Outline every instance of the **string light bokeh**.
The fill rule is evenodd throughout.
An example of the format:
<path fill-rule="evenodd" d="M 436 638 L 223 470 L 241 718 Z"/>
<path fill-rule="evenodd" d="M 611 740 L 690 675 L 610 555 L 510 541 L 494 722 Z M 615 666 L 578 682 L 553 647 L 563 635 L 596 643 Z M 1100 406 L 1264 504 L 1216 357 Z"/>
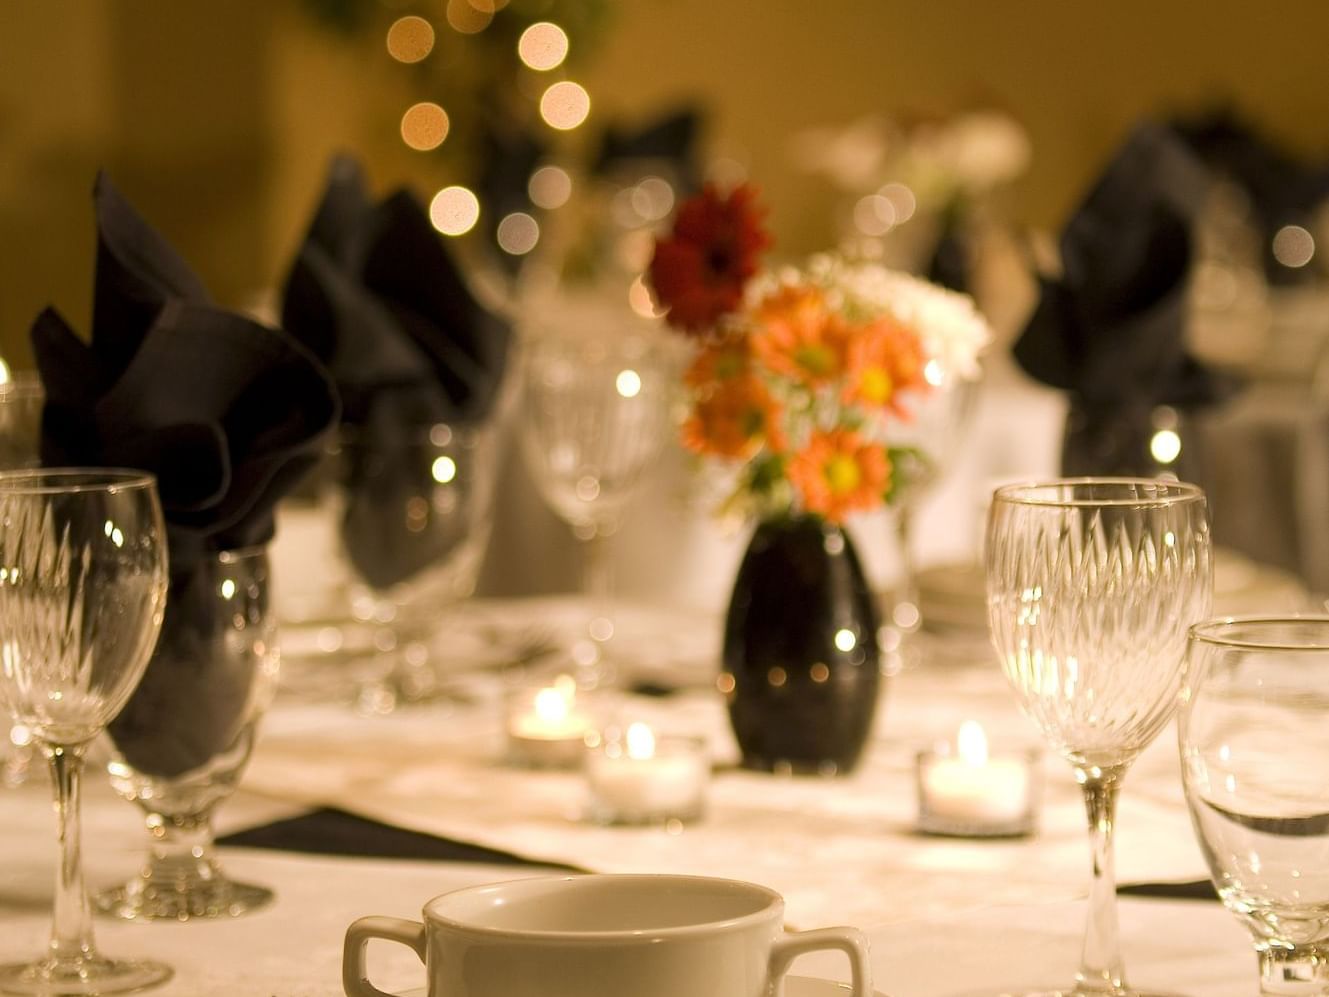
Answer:
<path fill-rule="evenodd" d="M 559 136 L 579 130 L 591 119 L 592 99 L 586 87 L 566 75 L 574 41 L 569 25 L 585 15 L 585 4 L 560 11 L 559 3 L 524 3 L 518 0 L 421 0 L 392 21 L 386 32 L 387 55 L 425 80 L 440 80 L 401 113 L 400 138 L 410 150 L 431 154 L 448 143 L 484 140 L 496 114 L 509 116 L 519 129 L 530 131 L 541 150 L 557 148 Z M 515 260 L 534 251 L 542 236 L 541 214 L 565 208 L 574 196 L 573 174 L 543 153 L 516 190 L 493 191 L 482 179 L 471 180 L 466 170 L 475 166 L 462 155 L 449 159 L 430 203 L 430 218 L 437 231 L 450 238 L 483 233 L 500 252 Z M 463 91 L 448 81 L 459 53 L 475 52 L 459 45 L 488 46 L 483 53 L 515 85 L 491 88 L 505 92 L 487 95 L 488 103 L 463 108 Z M 658 188 L 649 194 L 652 204 L 663 203 L 664 196 Z"/>

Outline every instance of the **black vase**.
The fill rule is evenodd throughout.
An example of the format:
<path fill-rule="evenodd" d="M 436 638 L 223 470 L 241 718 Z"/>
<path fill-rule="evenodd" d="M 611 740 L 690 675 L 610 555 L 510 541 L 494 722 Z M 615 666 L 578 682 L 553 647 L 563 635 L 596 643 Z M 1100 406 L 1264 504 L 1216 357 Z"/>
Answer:
<path fill-rule="evenodd" d="M 811 515 L 762 522 L 752 537 L 738 572 L 725 623 L 721 688 L 728 694 L 730 717 L 745 768 L 827 774 L 846 773 L 857 764 L 871 729 L 881 681 L 877 640 L 878 616 L 874 600 L 849 537 L 841 529 Z"/>

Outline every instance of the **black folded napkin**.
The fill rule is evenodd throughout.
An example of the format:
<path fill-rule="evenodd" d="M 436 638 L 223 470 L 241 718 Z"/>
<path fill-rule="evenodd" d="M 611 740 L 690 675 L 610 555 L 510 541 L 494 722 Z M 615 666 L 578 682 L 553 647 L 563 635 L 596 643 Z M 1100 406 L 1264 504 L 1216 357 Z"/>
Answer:
<path fill-rule="evenodd" d="M 483 119 L 479 156 L 484 166 L 475 181 L 475 188 L 491 231 L 495 230 L 499 221 L 513 212 L 533 212 L 529 191 L 531 177 L 548 154 L 547 129 L 534 130 L 527 124 L 518 124 L 496 108 L 489 108 Z M 527 257 L 500 252 L 492 255 L 509 275 L 516 275 Z"/>
<path fill-rule="evenodd" d="M 400 189 L 376 204 L 369 200 L 361 170 L 354 160 L 343 156 L 334 161 L 324 196 L 288 277 L 283 300 L 283 327 L 325 361 L 344 399 L 344 421 L 357 426 L 369 425 L 374 409 L 382 405 L 417 423 L 480 420 L 489 414 L 495 404 L 506 364 L 511 331 L 509 323 L 480 304 L 431 224 L 423 206 L 408 192 Z"/>
<path fill-rule="evenodd" d="M 360 168 L 353 159 L 343 156 L 333 161 L 327 188 L 286 282 L 282 324 L 327 363 L 343 399 L 346 444 L 342 449 L 340 484 L 348 494 L 342 532 L 347 552 L 360 575 L 376 588 L 386 588 L 408 579 L 449 554 L 466 538 L 458 520 L 441 514 L 428 499 L 437 487 L 427 443 L 432 425 L 471 426 L 486 423 L 498 403 L 511 337 L 510 324 L 478 301 L 416 198 L 402 189 L 375 203 L 370 200 Z M 429 510 L 428 519 L 403 514 L 411 508 Z"/>
<path fill-rule="evenodd" d="M 700 187 L 700 170 L 697 158 L 697 143 L 702 121 L 700 112 L 696 108 L 684 106 L 667 112 L 656 118 L 634 126 L 611 124 L 606 130 L 594 163 L 595 173 L 609 176 L 626 165 L 646 163 L 663 164 L 680 186 L 680 194 L 688 193 Z"/>
<path fill-rule="evenodd" d="M 144 678 L 122 717 L 111 726 L 114 738 L 133 765 L 152 775 L 178 775 L 226 746 L 228 714 L 243 707 L 251 677 L 228 674 L 222 640 L 225 629 L 209 585 L 218 552 L 262 545 L 274 535 L 274 505 L 320 457 L 339 412 L 335 389 L 316 359 L 290 336 L 213 305 L 202 282 L 166 242 L 134 211 L 104 175 L 93 190 L 98 234 L 91 340 L 85 344 L 55 310 L 47 308 L 35 320 L 30 334 L 47 401 L 43 415 L 42 459 L 48 465 L 137 467 L 157 475 L 167 529 L 170 587 L 161 640 Z"/>
<path fill-rule="evenodd" d="M 270 663 L 261 652 L 254 651 L 245 630 L 254 628 L 260 641 L 274 639 L 274 632 L 262 629 L 269 623 L 270 590 L 263 586 L 241 596 L 243 607 L 225 605 L 218 591 L 225 580 L 257 583 L 259 579 L 236 569 L 216 558 L 202 558 L 191 572 L 171 574 L 164 625 L 146 672 L 123 709 L 107 726 L 115 746 L 127 762 L 140 772 L 158 778 L 174 778 L 203 768 L 221 754 L 247 750 L 252 729 L 245 730 L 257 717 L 255 703 L 268 693 L 265 670 Z M 238 611 L 246 617 L 240 625 L 233 618 Z"/>
<path fill-rule="evenodd" d="M 1217 400 L 1228 392 L 1229 382 L 1208 370 L 1189 354 L 1184 339 L 1186 283 L 1192 260 L 1191 225 L 1208 183 L 1208 172 L 1172 131 L 1149 123 L 1135 129 L 1064 228 L 1060 240 L 1062 274 L 1040 277 L 1041 298 L 1013 350 L 1018 363 L 1034 378 L 1070 393 L 1072 406 L 1062 469 L 1069 474 L 1147 473 L 1150 469 L 1151 413 L 1159 404 L 1190 408 Z"/>
<path fill-rule="evenodd" d="M 301 815 L 233 833 L 217 840 L 220 845 L 328 855 L 482 863 L 563 869 L 573 872 L 587 871 L 577 867 L 559 863 L 534 861 L 512 853 L 391 826 L 337 809 L 321 808 Z"/>

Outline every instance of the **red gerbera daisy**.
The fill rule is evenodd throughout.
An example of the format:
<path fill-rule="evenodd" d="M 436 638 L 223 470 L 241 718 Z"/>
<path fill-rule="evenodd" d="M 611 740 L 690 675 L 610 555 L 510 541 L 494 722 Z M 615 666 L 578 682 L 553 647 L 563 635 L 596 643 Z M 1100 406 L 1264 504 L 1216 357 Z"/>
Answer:
<path fill-rule="evenodd" d="M 696 335 L 712 327 L 718 319 L 740 307 L 746 282 L 757 272 L 757 255 L 771 244 L 770 236 L 761 225 L 762 210 L 755 204 L 755 192 L 749 185 L 741 185 L 724 197 L 709 183 L 700 194 L 685 201 L 679 208 L 671 235 L 657 241 L 648 274 L 658 302 L 668 309 L 668 323 Z"/>

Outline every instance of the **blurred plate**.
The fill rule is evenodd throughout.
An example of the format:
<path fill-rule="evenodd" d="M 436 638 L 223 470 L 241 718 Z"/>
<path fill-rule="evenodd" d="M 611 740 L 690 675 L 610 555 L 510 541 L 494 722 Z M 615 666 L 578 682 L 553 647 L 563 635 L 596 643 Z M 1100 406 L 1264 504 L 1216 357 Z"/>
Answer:
<path fill-rule="evenodd" d="M 1310 607 L 1309 594 L 1295 576 L 1283 570 L 1260 564 L 1233 550 L 1218 547 L 1215 552 L 1215 566 L 1213 612 L 1214 616 L 1266 613 L 1302 612 Z M 935 632 L 984 630 L 987 626 L 985 582 L 982 565 L 973 562 L 936 565 L 920 571 L 917 580 L 923 627 Z"/>

